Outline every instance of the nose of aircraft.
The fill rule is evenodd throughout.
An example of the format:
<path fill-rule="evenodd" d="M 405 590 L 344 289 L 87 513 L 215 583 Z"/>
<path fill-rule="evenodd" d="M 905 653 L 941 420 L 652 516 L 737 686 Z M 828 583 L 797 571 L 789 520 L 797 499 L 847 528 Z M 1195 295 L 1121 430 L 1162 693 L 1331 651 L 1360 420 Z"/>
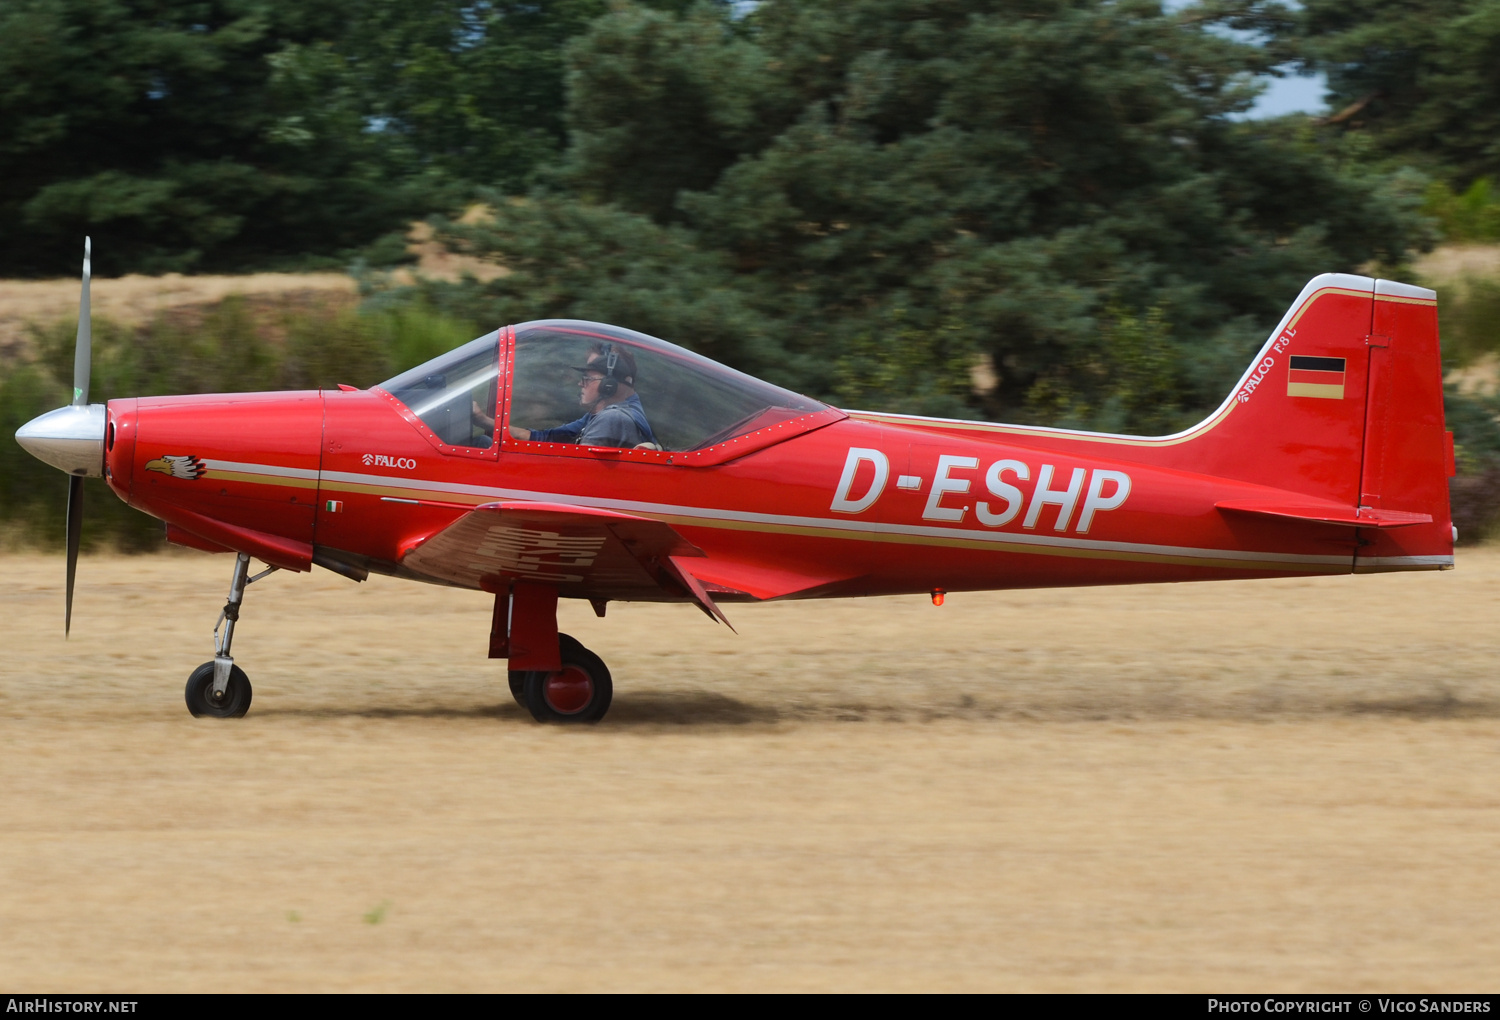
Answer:
<path fill-rule="evenodd" d="M 106 409 L 103 404 L 65 406 L 39 416 L 16 430 L 16 440 L 34 457 L 71 475 L 97 477 L 103 474 Z"/>

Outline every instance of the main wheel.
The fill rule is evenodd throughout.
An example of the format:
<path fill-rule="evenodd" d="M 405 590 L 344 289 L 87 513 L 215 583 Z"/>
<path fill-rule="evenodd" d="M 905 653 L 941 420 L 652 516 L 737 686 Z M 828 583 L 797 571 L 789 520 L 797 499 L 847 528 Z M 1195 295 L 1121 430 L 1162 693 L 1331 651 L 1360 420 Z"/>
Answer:
<path fill-rule="evenodd" d="M 606 714 L 612 700 L 612 678 L 603 660 L 568 635 L 559 635 L 562 665 L 558 671 L 528 671 L 521 673 L 524 704 L 538 722 L 562 722 L 585 723 L 597 722 Z"/>
<path fill-rule="evenodd" d="M 194 717 L 209 716 L 219 718 L 237 718 L 245 716 L 252 699 L 252 687 L 244 671 L 237 665 L 232 666 L 225 692 L 216 699 L 213 694 L 214 662 L 210 661 L 199 666 L 189 677 L 185 690 L 186 707 Z"/>
<path fill-rule="evenodd" d="M 508 675 L 508 685 L 514 700 L 523 709 L 530 710 L 526 700 L 525 687 L 528 671 L 509 670 Z M 564 656 L 568 656 L 570 649 L 585 653 L 589 652 L 578 640 L 565 633 L 559 633 L 560 650 Z"/>

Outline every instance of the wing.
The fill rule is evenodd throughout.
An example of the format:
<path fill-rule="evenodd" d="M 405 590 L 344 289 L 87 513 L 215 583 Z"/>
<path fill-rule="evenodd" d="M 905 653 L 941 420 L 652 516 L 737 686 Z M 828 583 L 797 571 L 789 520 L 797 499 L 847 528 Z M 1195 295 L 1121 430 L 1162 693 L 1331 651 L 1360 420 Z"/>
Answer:
<path fill-rule="evenodd" d="M 691 600 L 711 616 L 729 624 L 706 589 L 682 561 L 705 554 L 662 521 L 587 507 L 524 501 L 507 501 L 480 506 L 437 533 L 415 542 L 401 557 L 402 566 L 424 576 L 467 587 L 498 591 L 514 580 L 555 585 L 563 597 L 652 601 Z"/>

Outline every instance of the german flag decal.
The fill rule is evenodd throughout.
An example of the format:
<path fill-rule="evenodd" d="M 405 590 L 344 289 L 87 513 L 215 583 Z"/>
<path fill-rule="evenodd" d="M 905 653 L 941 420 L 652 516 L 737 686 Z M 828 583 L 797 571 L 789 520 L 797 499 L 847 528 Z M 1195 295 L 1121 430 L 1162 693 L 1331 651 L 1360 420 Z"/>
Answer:
<path fill-rule="evenodd" d="M 1290 356 L 1287 396 L 1342 399 L 1344 395 L 1346 360 L 1341 358 L 1302 356 Z"/>

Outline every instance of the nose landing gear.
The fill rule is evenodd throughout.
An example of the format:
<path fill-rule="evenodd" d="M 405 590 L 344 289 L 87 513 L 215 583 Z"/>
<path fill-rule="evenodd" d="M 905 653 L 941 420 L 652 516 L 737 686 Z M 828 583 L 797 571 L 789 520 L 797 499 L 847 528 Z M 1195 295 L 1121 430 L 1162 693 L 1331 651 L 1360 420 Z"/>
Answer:
<path fill-rule="evenodd" d="M 252 699 L 252 687 L 244 671 L 235 665 L 230 653 L 234 631 L 246 586 L 278 570 L 274 565 L 251 577 L 247 577 L 250 559 L 249 554 L 239 553 L 236 560 L 228 599 L 215 627 L 215 659 L 201 665 L 190 675 L 185 690 L 185 698 L 188 710 L 194 717 L 238 718 L 246 715 Z"/>

